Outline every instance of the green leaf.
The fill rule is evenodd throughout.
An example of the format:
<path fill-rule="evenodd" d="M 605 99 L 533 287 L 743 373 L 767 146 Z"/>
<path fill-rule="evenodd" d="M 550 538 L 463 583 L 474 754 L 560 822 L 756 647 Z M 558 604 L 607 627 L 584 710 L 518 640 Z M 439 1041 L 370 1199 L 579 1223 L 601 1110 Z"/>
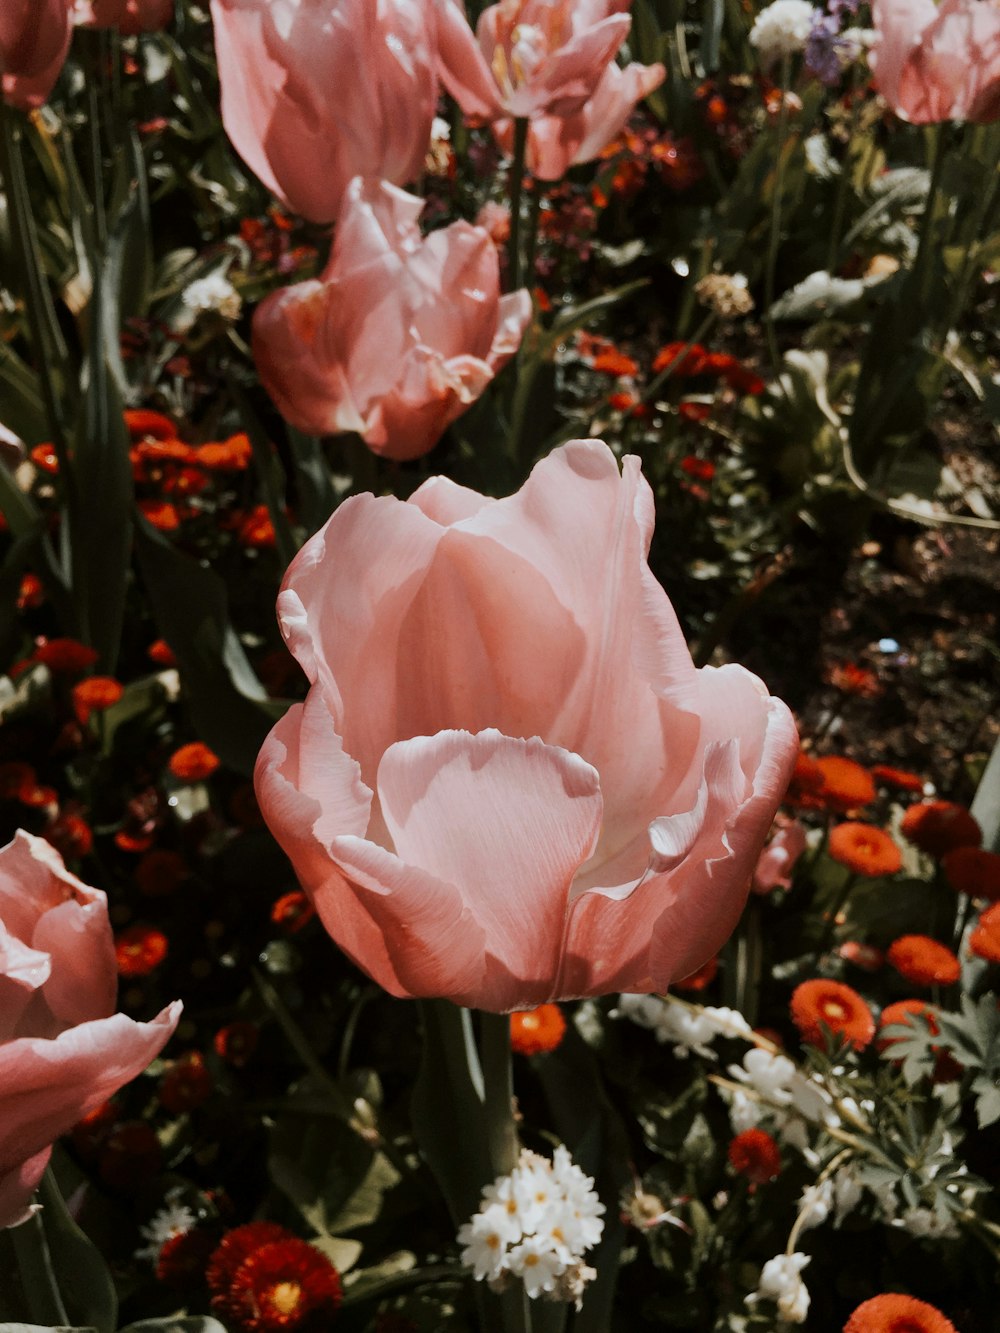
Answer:
<path fill-rule="evenodd" d="M 338 496 L 333 484 L 330 469 L 319 440 L 288 426 L 287 435 L 292 456 L 298 499 L 297 516 L 308 537 L 314 534 L 328 519 L 337 505 Z"/>
<path fill-rule="evenodd" d="M 48 441 L 50 435 L 39 378 L 10 347 L 0 340 L 0 397 L 3 403 L 3 424 L 29 446 Z"/>
<path fill-rule="evenodd" d="M 643 278 L 628 283 L 578 305 L 565 308 L 558 313 L 549 329 L 541 333 L 538 339 L 537 354 L 544 357 L 551 356 L 559 345 L 564 342 L 575 332 L 649 285 L 649 279 Z"/>
<path fill-rule="evenodd" d="M 60 1291 L 68 1316 L 82 1325 L 91 1325 L 100 1333 L 114 1333 L 117 1321 L 118 1301 L 111 1274 L 100 1252 L 76 1223 L 70 1214 L 51 1170 L 47 1170 L 41 1181 L 38 1197 L 43 1206 L 40 1214 L 54 1269 L 58 1276 Z"/>
<path fill-rule="evenodd" d="M 129 437 L 124 423 L 122 398 L 113 373 L 114 361 L 119 358 L 117 305 L 105 273 L 97 269 L 88 314 L 88 349 L 82 410 L 76 425 L 70 460 L 70 475 L 66 479 L 70 528 L 73 593 L 81 638 L 99 651 L 102 671 L 114 674 L 121 640 L 131 547 L 133 487 Z"/>
<path fill-rule="evenodd" d="M 226 587 L 220 576 L 177 548 L 139 515 L 135 531 L 137 560 L 159 630 L 176 656 L 196 733 L 234 770 L 249 776 L 268 731 L 283 711 L 283 705 L 269 700 L 247 657 L 229 619 Z"/>

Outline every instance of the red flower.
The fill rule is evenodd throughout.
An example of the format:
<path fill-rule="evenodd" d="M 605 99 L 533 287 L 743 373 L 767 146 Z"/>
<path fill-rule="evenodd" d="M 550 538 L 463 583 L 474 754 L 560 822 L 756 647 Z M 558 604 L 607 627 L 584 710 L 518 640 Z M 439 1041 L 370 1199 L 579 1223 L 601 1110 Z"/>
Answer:
<path fill-rule="evenodd" d="M 237 1271 L 251 1254 L 264 1245 L 292 1238 L 293 1233 L 278 1224 L 266 1221 L 246 1223 L 231 1230 L 225 1234 L 211 1256 L 205 1272 L 206 1284 L 213 1297 L 225 1294 L 229 1289 Z"/>
<path fill-rule="evenodd" d="M 43 443 L 33 447 L 30 451 L 30 456 L 32 460 L 39 469 L 51 475 L 58 473 L 59 468 L 57 454 L 52 443 Z"/>
<path fill-rule="evenodd" d="M 934 857 L 942 857 L 948 852 L 960 846 L 979 846 L 982 841 L 982 829 L 968 810 L 961 806 L 947 801 L 928 801 L 913 805 L 906 812 L 901 822 L 900 829 L 904 836 L 919 849 Z"/>
<path fill-rule="evenodd" d="M 559 1047 L 565 1032 L 566 1024 L 559 1005 L 552 1003 L 545 1003 L 532 1010 L 512 1013 L 510 1017 L 511 1046 L 514 1051 L 527 1056 L 548 1052 Z"/>
<path fill-rule="evenodd" d="M 635 360 L 615 348 L 598 352 L 591 362 L 591 367 L 596 371 L 617 376 L 634 376 L 638 370 L 638 365 Z"/>
<path fill-rule="evenodd" d="M 172 754 L 168 762 L 168 767 L 171 773 L 180 780 L 186 782 L 196 782 L 205 780 L 213 774 L 220 765 L 220 760 L 208 746 L 201 742 L 192 742 L 181 747 Z"/>
<path fill-rule="evenodd" d="M 173 1288 L 184 1289 L 200 1284 L 207 1260 L 215 1243 L 211 1233 L 197 1228 L 169 1237 L 162 1245 L 154 1267 L 157 1280 Z"/>
<path fill-rule="evenodd" d="M 865 1000 L 851 987 L 833 980 L 818 978 L 802 982 L 793 993 L 790 1004 L 791 1016 L 803 1040 L 812 1045 L 821 1046 L 825 1044 L 824 1027 L 858 1050 L 862 1050 L 870 1043 L 875 1032 L 875 1020 Z"/>
<path fill-rule="evenodd" d="M 672 983 L 673 989 L 692 991 L 701 991 L 711 984 L 718 972 L 719 963 L 717 954 L 707 960 L 703 965 L 687 976 Z"/>
<path fill-rule="evenodd" d="M 146 439 L 169 440 L 176 437 L 176 427 L 170 419 L 157 411 L 146 409 L 127 409 L 124 413 L 125 424 L 133 441 Z"/>
<path fill-rule="evenodd" d="M 167 641 L 163 639 L 158 639 L 151 644 L 147 650 L 147 655 L 156 665 L 166 668 L 177 667 L 177 660 Z"/>
<path fill-rule="evenodd" d="M 878 1023 L 879 1035 L 886 1028 L 892 1025 L 910 1025 L 910 1015 L 926 1017 L 932 1034 L 936 1034 L 939 1030 L 934 1015 L 934 1010 L 923 1001 L 915 998 L 896 1002 L 887 1006 L 882 1010 Z M 875 1045 L 880 1052 L 886 1050 L 900 1038 L 880 1035 Z"/>
<path fill-rule="evenodd" d="M 711 461 L 700 459 L 692 455 L 688 455 L 683 458 L 680 463 L 681 470 L 700 481 L 711 481 L 715 474 L 715 466 Z"/>
<path fill-rule="evenodd" d="M 754 1185 L 766 1183 L 776 1178 L 781 1170 L 781 1159 L 778 1145 L 770 1135 L 761 1129 L 751 1128 L 739 1134 L 731 1140 L 728 1150 L 728 1159 L 734 1170 L 748 1178 Z"/>
<path fill-rule="evenodd" d="M 984 898 L 995 902 L 1000 901 L 1000 855 L 977 847 L 963 846 L 946 853 L 942 859 L 942 866 L 950 886 L 958 893 L 962 893 L 974 898 Z"/>
<path fill-rule="evenodd" d="M 258 505 L 243 517 L 238 532 L 238 539 L 242 545 L 260 549 L 273 548 L 276 544 L 275 530 L 266 505 Z"/>
<path fill-rule="evenodd" d="M 294 934 L 301 930 L 315 915 L 315 909 L 306 894 L 300 891 L 292 891 L 276 900 L 271 909 L 271 921 L 287 934 Z"/>
<path fill-rule="evenodd" d="M 241 1068 L 248 1063 L 257 1047 L 259 1032 L 256 1024 L 243 1020 L 238 1020 L 218 1030 L 213 1039 L 213 1047 L 219 1057 L 235 1068 Z"/>
<path fill-rule="evenodd" d="M 35 609 L 44 603 L 45 597 L 44 589 L 41 579 L 33 573 L 27 573 L 22 577 L 17 600 L 17 606 L 19 610 Z"/>
<path fill-rule="evenodd" d="M 278 1330 L 292 1330 L 296 1333 L 325 1333 L 341 1302 L 342 1290 L 339 1275 L 328 1259 L 312 1245 L 286 1233 L 283 1237 L 255 1243 L 223 1287 L 221 1267 L 216 1262 L 218 1249 L 209 1266 L 212 1308 L 240 1333 L 271 1333 Z"/>
<path fill-rule="evenodd" d="M 202 466 L 212 470 L 246 470 L 252 457 L 252 447 L 248 436 L 244 433 L 238 433 L 221 442 L 213 442 L 202 445 L 196 450 L 196 461 Z"/>
<path fill-rule="evenodd" d="M 46 665 L 52 673 L 78 675 L 96 663 L 99 655 L 96 650 L 71 638 L 56 638 L 38 644 L 34 652 L 34 659 Z"/>
<path fill-rule="evenodd" d="M 167 956 L 169 945 L 165 935 L 149 926 L 137 923 L 120 932 L 115 938 L 115 952 L 119 975 L 128 978 L 142 977 L 152 972 Z"/>
<path fill-rule="evenodd" d="M 875 878 L 894 874 L 902 868 L 902 854 L 890 835 L 875 826 L 854 822 L 838 824 L 830 831 L 827 850 L 831 858 L 849 868 L 853 873 Z"/>
<path fill-rule="evenodd" d="M 168 1113 L 178 1115 L 196 1108 L 204 1103 L 213 1091 L 213 1080 L 199 1052 L 192 1052 L 173 1063 L 160 1080 L 158 1092 L 161 1105 Z"/>
<path fill-rule="evenodd" d="M 139 509 L 150 524 L 161 531 L 168 532 L 176 531 L 180 525 L 180 515 L 175 505 L 169 502 L 154 500 L 142 500 L 139 504 Z"/>
<path fill-rule="evenodd" d="M 190 870 L 184 858 L 177 852 L 167 849 L 155 849 L 144 854 L 135 869 L 135 879 L 138 887 L 143 894 L 150 897 L 160 897 L 170 895 L 189 876 Z"/>
<path fill-rule="evenodd" d="M 89 825 L 81 816 L 71 813 L 62 813 L 43 833 L 43 837 L 67 860 L 79 859 L 89 854 L 93 846 L 93 835 Z M 37 791 L 46 795 L 54 795 L 49 789 L 39 788 Z"/>
<path fill-rule="evenodd" d="M 871 771 L 874 778 L 878 781 L 905 791 L 918 793 L 923 791 L 924 779 L 920 776 L 907 771 L 884 765 L 874 765 Z"/>
<path fill-rule="evenodd" d="M 886 1293 L 874 1297 L 866 1301 L 853 1312 L 844 1326 L 843 1333 L 958 1333 L 953 1323 L 935 1307 L 914 1297 L 897 1293 Z"/>
<path fill-rule="evenodd" d="M 75 713 L 79 722 L 85 724 L 93 711 L 103 711 L 119 701 L 124 693 L 124 686 L 113 677 L 103 676 L 93 676 L 83 680 L 73 687 L 72 694 Z"/>
<path fill-rule="evenodd" d="M 989 962 L 1000 962 L 1000 903 L 996 903 L 982 913 L 977 924 L 970 934 L 969 947 L 972 953 Z"/>
<path fill-rule="evenodd" d="M 653 372 L 660 372 L 672 365 L 674 377 L 692 376 L 703 373 L 707 354 L 703 346 L 695 342 L 688 347 L 683 341 L 674 341 L 661 348 L 654 359 L 652 366 Z"/>
<path fill-rule="evenodd" d="M 876 793 L 874 782 L 869 771 L 850 759 L 838 756 L 827 756 L 816 760 L 817 766 L 822 776 L 821 801 L 827 808 L 846 813 L 870 803 L 875 799 Z"/>
<path fill-rule="evenodd" d="M 888 962 L 907 980 L 918 985 L 948 985 L 957 981 L 960 975 L 960 963 L 953 951 L 933 938 L 921 935 L 908 935 L 899 938 L 890 945 L 887 955 Z"/>

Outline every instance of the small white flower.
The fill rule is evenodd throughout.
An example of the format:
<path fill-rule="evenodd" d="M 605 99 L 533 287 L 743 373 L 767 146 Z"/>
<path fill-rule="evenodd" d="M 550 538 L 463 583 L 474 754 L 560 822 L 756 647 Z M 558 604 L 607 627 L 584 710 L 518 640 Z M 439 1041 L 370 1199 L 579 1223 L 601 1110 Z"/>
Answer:
<path fill-rule="evenodd" d="M 810 1256 L 797 1252 L 791 1255 L 779 1255 L 768 1261 L 762 1270 L 757 1290 L 746 1298 L 748 1304 L 754 1304 L 763 1299 L 776 1301 L 781 1318 L 791 1323 L 804 1323 L 810 1303 L 809 1293 L 800 1275 L 810 1261 Z"/>
<path fill-rule="evenodd" d="M 431 141 L 450 141 L 451 135 L 451 127 L 448 121 L 441 117 L 435 116 L 432 121 L 431 132 Z"/>
<path fill-rule="evenodd" d="M 529 1236 L 509 1253 L 507 1262 L 511 1272 L 522 1278 L 528 1296 L 534 1298 L 545 1292 L 553 1291 L 558 1277 L 566 1270 L 567 1263 L 558 1251 L 552 1247 L 544 1237 Z"/>
<path fill-rule="evenodd" d="M 744 1055 L 742 1067 L 731 1065 L 729 1072 L 733 1078 L 745 1083 L 761 1095 L 778 1104 L 786 1105 L 792 1102 L 790 1086 L 797 1071 L 793 1062 L 785 1056 L 774 1054 L 755 1046 Z"/>
<path fill-rule="evenodd" d="M 805 1187 L 799 1200 L 798 1209 L 801 1231 L 820 1225 L 827 1220 L 833 1204 L 834 1189 L 832 1180 L 828 1179 L 823 1182 Z"/>
<path fill-rule="evenodd" d="M 933 1209 L 925 1207 L 915 1207 L 905 1210 L 898 1218 L 894 1219 L 891 1225 L 903 1228 L 910 1234 L 920 1238 L 952 1238 L 958 1235 L 958 1228 L 951 1218 L 944 1219 Z"/>
<path fill-rule="evenodd" d="M 785 56 L 795 54 L 803 50 L 813 26 L 813 4 L 808 0 L 775 0 L 758 14 L 750 34 L 750 43 L 758 49 L 762 64 L 766 67 Z"/>
<path fill-rule="evenodd" d="M 241 297 L 224 272 L 219 270 L 193 282 L 182 293 L 182 302 L 185 312 L 178 324 L 183 328 L 189 327 L 200 314 L 213 310 L 232 323 L 239 317 L 242 305 Z"/>
<path fill-rule="evenodd" d="M 835 1209 L 835 1225 L 839 1226 L 842 1221 L 859 1203 L 863 1192 L 863 1188 L 852 1165 L 848 1165 L 839 1169 L 832 1178 L 833 1194 Z"/>
<path fill-rule="evenodd" d="M 165 1206 L 154 1214 L 150 1221 L 139 1229 L 141 1237 L 150 1243 L 146 1246 L 134 1252 L 137 1259 L 147 1259 L 155 1264 L 159 1258 L 162 1247 L 169 1241 L 192 1230 L 196 1224 L 196 1219 L 190 1208 L 177 1202 L 178 1191 L 171 1191 L 166 1197 Z"/>
<path fill-rule="evenodd" d="M 509 1216 L 501 1205 L 492 1205 L 475 1216 L 461 1227 L 458 1233 L 458 1243 L 464 1247 L 461 1254 L 462 1263 L 472 1268 L 475 1279 L 480 1280 L 496 1277 L 504 1267 L 507 1243 L 520 1234 L 518 1228 L 512 1237 Z"/>

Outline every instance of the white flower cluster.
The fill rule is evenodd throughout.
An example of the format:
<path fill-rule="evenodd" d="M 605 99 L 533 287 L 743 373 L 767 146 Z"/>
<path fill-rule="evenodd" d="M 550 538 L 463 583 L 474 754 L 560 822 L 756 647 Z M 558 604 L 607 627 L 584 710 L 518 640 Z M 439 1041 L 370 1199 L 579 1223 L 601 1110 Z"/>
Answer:
<path fill-rule="evenodd" d="M 234 322 L 239 318 L 242 306 L 242 300 L 238 292 L 223 271 L 216 271 L 189 284 L 182 293 L 182 311 L 175 325 L 181 331 L 186 331 L 202 313 L 215 312 L 228 322 Z"/>
<path fill-rule="evenodd" d="M 813 26 L 814 7 L 810 0 L 775 0 L 757 15 L 750 34 L 750 43 L 758 49 L 762 63 L 766 67 L 785 56 L 795 54 L 803 50 Z"/>
<path fill-rule="evenodd" d="M 642 1027 L 652 1030 L 658 1041 L 672 1043 L 677 1057 L 686 1058 L 692 1050 L 707 1058 L 717 1058 L 707 1043 L 720 1036 L 752 1039 L 752 1029 L 740 1012 L 727 1008 L 695 1008 L 666 996 L 621 994 L 613 1016 L 627 1018 Z"/>
<path fill-rule="evenodd" d="M 800 1275 L 810 1261 L 810 1257 L 799 1252 L 777 1256 L 767 1261 L 762 1270 L 757 1290 L 746 1298 L 748 1304 L 755 1304 L 762 1299 L 776 1302 L 779 1315 L 786 1322 L 796 1324 L 804 1323 L 808 1312 L 810 1301 L 809 1293 Z"/>
<path fill-rule="evenodd" d="M 458 1231 L 462 1262 L 472 1269 L 475 1280 L 486 1280 L 493 1290 L 502 1291 L 515 1279 L 521 1280 L 529 1297 L 580 1303 L 584 1286 L 597 1274 L 582 1263 L 583 1254 L 601 1240 L 604 1208 L 593 1188 L 593 1180 L 583 1173 L 564 1146 L 557 1147 L 552 1161 L 524 1149 L 515 1169 L 484 1188 L 480 1210 Z"/>
<path fill-rule="evenodd" d="M 808 1126 L 837 1126 L 839 1119 L 825 1090 L 801 1073 L 790 1059 L 755 1046 L 744 1055 L 742 1066 L 730 1066 L 727 1072 L 733 1079 L 746 1085 L 748 1092 L 729 1092 L 731 1123 L 736 1134 L 755 1127 L 763 1120 L 773 1123 L 782 1141 L 796 1148 L 809 1158 Z"/>

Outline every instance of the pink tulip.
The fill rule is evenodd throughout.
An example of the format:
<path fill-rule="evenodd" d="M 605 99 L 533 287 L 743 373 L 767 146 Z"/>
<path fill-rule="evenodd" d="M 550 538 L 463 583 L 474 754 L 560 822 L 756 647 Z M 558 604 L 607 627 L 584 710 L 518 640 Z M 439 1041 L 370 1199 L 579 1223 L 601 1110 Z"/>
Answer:
<path fill-rule="evenodd" d="M 293 210 L 314 221 L 326 224 L 338 216 L 341 197 L 350 179 L 359 174 L 377 176 L 399 185 L 411 182 L 420 175 L 429 144 L 437 97 L 434 0 L 257 0 L 212 0 L 224 125 L 236 149 L 265 185 Z"/>
<path fill-rule="evenodd" d="M 69 48 L 72 32 L 67 0 L 0 0 L 0 73 L 4 100 L 12 105 L 24 108 L 37 106 L 46 100 L 60 73 Z"/>
<path fill-rule="evenodd" d="M 424 202 L 387 183 L 356 178 L 349 186 L 330 261 L 321 279 L 291 286 L 268 297 L 256 311 L 253 324 L 253 352 L 262 381 L 288 422 L 310 434 L 357 430 L 375 452 L 396 459 L 412 459 L 428 452 L 448 425 L 473 402 L 516 349 L 532 314 L 527 290 L 500 297 L 497 253 L 488 231 L 459 221 L 422 239 L 416 222 Z"/>
<path fill-rule="evenodd" d="M 19 830 L 13 842 L 0 850 L 0 1227 L 14 1226 L 30 1215 L 29 1200 L 47 1164 L 53 1141 L 145 1068 L 170 1038 L 182 1012 L 179 1002 L 165 1008 L 153 1022 L 139 1023 L 114 1012 L 117 974 L 106 896 L 67 872 L 57 852 L 45 841 Z"/>
<path fill-rule="evenodd" d="M 461 0 L 437 0 L 441 80 L 467 115 L 491 122 L 506 117 L 533 119 L 543 115 L 569 116 L 578 113 L 595 91 L 603 75 L 629 32 L 631 20 L 625 12 L 631 0 L 505 0 L 487 7 L 480 16 L 474 36 L 468 24 Z"/>
<path fill-rule="evenodd" d="M 753 873 L 752 892 L 763 896 L 777 888 L 785 890 L 791 888 L 791 875 L 797 861 L 807 847 L 805 827 L 798 821 L 779 815 L 779 826 L 759 857 Z"/>
<path fill-rule="evenodd" d="M 277 603 L 285 640 L 312 682 L 305 704 L 293 706 L 268 736 L 257 761 L 256 782 L 261 809 L 333 938 L 359 966 L 395 996 L 435 996 L 494 1011 L 530 1009 L 545 1001 L 607 993 L 663 991 L 714 954 L 740 917 L 755 862 L 795 762 L 797 733 L 790 712 L 739 665 L 695 670 L 671 605 L 645 563 L 653 525 L 653 497 L 634 456 L 619 463 L 603 441 L 572 441 L 540 461 L 517 495 L 495 501 L 437 476 L 404 501 L 364 494 L 347 500 L 291 563 Z"/>
<path fill-rule="evenodd" d="M 900 118 L 919 124 L 954 120 L 989 124 L 1000 119 L 1000 5 L 994 0 L 943 0 L 939 6 L 931 0 L 878 0 L 873 6 L 873 19 L 879 38 L 870 56 L 875 86 Z"/>
<path fill-rule="evenodd" d="M 665 76 L 663 64 L 645 66 L 634 62 L 623 68 L 612 62 L 607 67 L 593 94 L 577 112 L 566 116 L 548 115 L 532 120 L 529 126 L 526 164 L 531 173 L 542 180 L 553 181 L 561 179 L 572 166 L 592 161 L 620 134 L 637 103 L 661 84 Z M 513 145 L 513 121 L 509 119 L 494 123 L 494 132 L 503 149 L 509 153 Z"/>

